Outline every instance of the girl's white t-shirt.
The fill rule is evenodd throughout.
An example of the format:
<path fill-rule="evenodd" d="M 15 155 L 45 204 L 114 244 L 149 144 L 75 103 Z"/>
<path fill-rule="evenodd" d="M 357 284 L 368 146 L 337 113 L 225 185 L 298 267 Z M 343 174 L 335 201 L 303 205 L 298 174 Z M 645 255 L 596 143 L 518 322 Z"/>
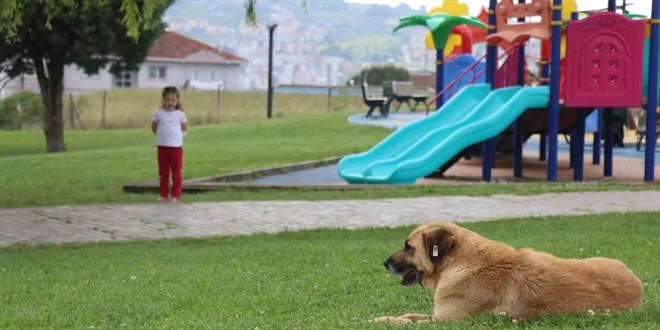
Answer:
<path fill-rule="evenodd" d="M 156 135 L 156 141 L 158 146 L 175 147 L 179 147 L 183 146 L 183 132 L 180 124 L 188 122 L 184 112 L 180 110 L 168 111 L 159 108 L 154 114 L 151 120 L 158 123 Z"/>

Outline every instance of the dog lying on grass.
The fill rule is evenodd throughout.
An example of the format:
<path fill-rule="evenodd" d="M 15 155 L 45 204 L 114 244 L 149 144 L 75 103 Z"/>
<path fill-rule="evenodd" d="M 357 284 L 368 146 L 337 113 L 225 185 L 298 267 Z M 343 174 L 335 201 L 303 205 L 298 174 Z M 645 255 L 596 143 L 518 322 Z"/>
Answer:
<path fill-rule="evenodd" d="M 434 292 L 434 315 L 416 314 L 406 314 L 398 317 L 386 316 L 377 318 L 372 321 L 400 324 L 416 321 L 455 320 L 483 313 L 506 314 L 515 319 L 532 319 L 541 314 L 557 314 L 585 312 L 589 310 L 623 310 L 641 307 L 642 301 L 642 283 L 621 261 L 599 257 L 580 259 L 563 259 L 550 254 L 529 249 L 515 249 L 505 244 L 487 239 L 469 230 L 446 221 L 435 221 L 418 227 L 408 236 L 404 248 L 385 260 L 384 265 L 390 273 L 402 277 L 401 284 L 406 285 L 420 284 Z"/>

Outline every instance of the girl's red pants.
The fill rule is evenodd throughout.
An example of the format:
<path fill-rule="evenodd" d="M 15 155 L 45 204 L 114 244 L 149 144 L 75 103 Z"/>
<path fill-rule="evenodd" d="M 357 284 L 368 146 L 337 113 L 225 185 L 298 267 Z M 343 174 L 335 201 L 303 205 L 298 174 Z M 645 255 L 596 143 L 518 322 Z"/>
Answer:
<path fill-rule="evenodd" d="M 160 196 L 165 199 L 170 196 L 177 199 L 180 199 L 182 192 L 182 177 L 183 155 L 183 147 L 172 147 L 158 146 L 158 164 L 160 180 Z M 169 190 L 170 172 L 172 175 L 172 182 L 171 195 Z"/>

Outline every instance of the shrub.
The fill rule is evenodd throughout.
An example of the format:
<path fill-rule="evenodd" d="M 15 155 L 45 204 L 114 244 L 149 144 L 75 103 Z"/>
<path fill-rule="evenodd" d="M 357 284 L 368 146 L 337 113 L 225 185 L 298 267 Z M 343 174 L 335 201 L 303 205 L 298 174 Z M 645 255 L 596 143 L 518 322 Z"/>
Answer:
<path fill-rule="evenodd" d="M 0 129 L 11 130 L 21 130 L 23 127 L 28 126 L 40 125 L 43 121 L 44 107 L 40 95 L 34 93 L 29 91 L 23 91 L 18 93 L 14 94 L 3 100 L 0 100 Z"/>

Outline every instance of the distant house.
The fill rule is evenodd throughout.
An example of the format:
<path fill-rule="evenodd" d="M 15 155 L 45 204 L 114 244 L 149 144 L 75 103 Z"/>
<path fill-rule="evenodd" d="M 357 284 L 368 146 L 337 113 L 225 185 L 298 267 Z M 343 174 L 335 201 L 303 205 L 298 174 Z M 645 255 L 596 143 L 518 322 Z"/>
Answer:
<path fill-rule="evenodd" d="M 241 66 L 245 64 L 247 60 L 229 52 L 221 50 L 201 42 L 171 31 L 165 33 L 157 39 L 151 47 L 144 62 L 135 71 L 124 71 L 117 75 L 111 74 L 107 68 L 100 70 L 98 74 L 88 75 L 79 67 L 72 65 L 66 67 L 64 77 L 64 89 L 66 93 L 86 92 L 116 88 L 160 88 L 171 85 L 182 88 L 186 87 L 204 89 L 215 89 L 214 86 L 221 86 L 225 90 L 240 90 L 240 76 Z M 38 92 L 38 84 L 35 76 L 23 76 L 10 81 L 3 89 L 0 97 L 5 97 L 21 90 L 27 89 Z"/>
<path fill-rule="evenodd" d="M 96 75 L 88 76 L 79 67 L 71 66 L 66 68 L 64 85 L 66 90 L 75 91 L 91 89 L 128 88 L 160 88 L 171 85 L 182 87 L 189 81 L 188 85 L 196 85 L 207 86 L 215 84 L 222 84 L 226 90 L 236 90 L 240 88 L 239 82 L 241 65 L 248 61 L 230 52 L 220 50 L 209 45 L 171 31 L 165 33 L 157 39 L 151 47 L 145 60 L 137 71 L 125 71 L 116 76 L 105 70 Z"/>

